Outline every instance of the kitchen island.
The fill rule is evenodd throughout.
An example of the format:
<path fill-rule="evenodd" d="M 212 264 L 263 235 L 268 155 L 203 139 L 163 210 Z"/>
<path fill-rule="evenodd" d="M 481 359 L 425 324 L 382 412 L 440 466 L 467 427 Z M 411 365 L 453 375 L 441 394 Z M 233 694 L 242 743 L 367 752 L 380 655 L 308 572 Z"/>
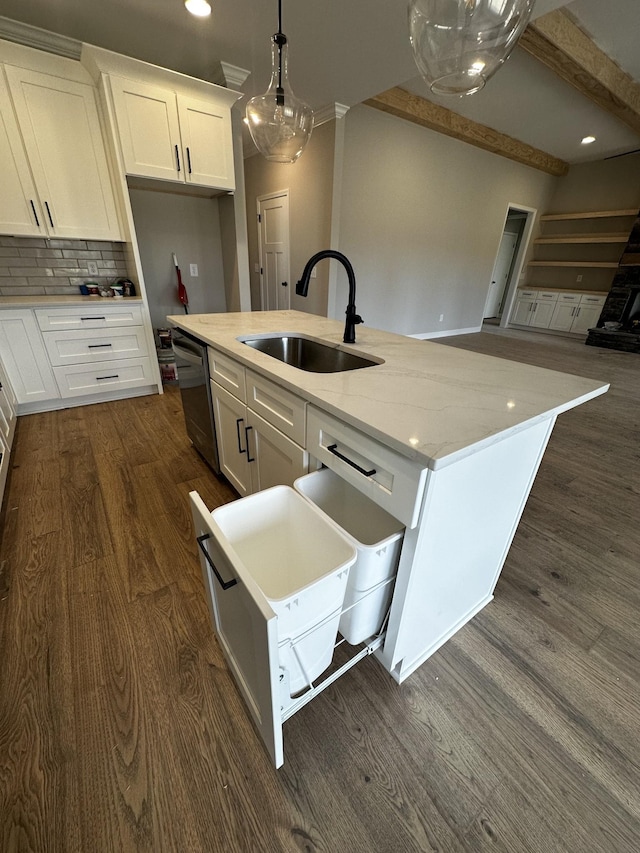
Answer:
<path fill-rule="evenodd" d="M 377 659 L 399 683 L 405 679 L 471 618 L 490 601 L 557 416 L 605 392 L 609 384 L 358 326 L 356 344 L 342 344 L 342 323 L 294 311 L 206 315 L 170 316 L 167 321 L 210 345 L 210 364 L 215 370 L 221 357 L 224 372 L 246 377 L 246 389 L 270 382 L 262 401 L 274 401 L 280 388 L 289 408 L 302 412 L 301 442 L 311 470 L 314 460 L 325 465 L 406 525 L 386 629 L 374 648 Z M 240 339 L 279 333 L 304 335 L 382 362 L 366 368 L 338 373 L 310 373 L 284 363 L 243 343 Z M 255 404 L 247 389 L 246 412 Z"/>

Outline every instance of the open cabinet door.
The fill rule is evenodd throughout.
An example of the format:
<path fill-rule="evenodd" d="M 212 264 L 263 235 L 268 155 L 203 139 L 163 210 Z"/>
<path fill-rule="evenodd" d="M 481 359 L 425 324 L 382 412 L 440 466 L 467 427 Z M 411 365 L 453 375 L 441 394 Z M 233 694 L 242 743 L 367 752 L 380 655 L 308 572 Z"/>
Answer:
<path fill-rule="evenodd" d="M 283 765 L 282 718 L 279 697 L 279 664 L 276 615 L 260 589 L 239 559 L 197 492 L 190 493 L 194 526 L 198 542 L 204 582 L 216 634 L 246 705 L 276 768 Z"/>

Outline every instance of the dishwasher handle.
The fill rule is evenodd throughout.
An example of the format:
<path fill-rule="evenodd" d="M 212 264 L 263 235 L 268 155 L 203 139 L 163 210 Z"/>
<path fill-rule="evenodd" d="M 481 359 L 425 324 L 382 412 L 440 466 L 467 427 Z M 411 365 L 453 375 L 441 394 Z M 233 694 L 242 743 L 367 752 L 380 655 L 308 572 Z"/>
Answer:
<path fill-rule="evenodd" d="M 193 349 L 188 349 L 174 342 L 173 341 L 172 346 L 174 354 L 188 363 L 195 366 L 201 367 L 203 364 L 203 356 L 197 353 Z"/>
<path fill-rule="evenodd" d="M 227 582 L 223 580 L 203 543 L 212 536 L 210 533 L 206 533 L 197 537 L 197 543 L 202 552 L 207 563 L 217 579 L 223 590 L 227 590 L 237 584 L 237 579 L 233 578 Z"/>

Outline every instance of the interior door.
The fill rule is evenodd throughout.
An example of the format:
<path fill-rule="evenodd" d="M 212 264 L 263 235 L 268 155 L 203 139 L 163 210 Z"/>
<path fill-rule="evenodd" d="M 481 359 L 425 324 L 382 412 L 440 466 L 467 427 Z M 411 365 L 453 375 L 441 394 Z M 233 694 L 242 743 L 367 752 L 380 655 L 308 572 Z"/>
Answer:
<path fill-rule="evenodd" d="M 496 260 L 491 278 L 491 282 L 484 310 L 484 318 L 497 317 L 508 280 L 511 266 L 518 239 L 517 235 L 505 232 L 502 236 Z"/>
<path fill-rule="evenodd" d="M 258 197 L 258 207 L 260 246 L 260 257 L 262 292 L 262 310 L 287 310 L 290 306 L 289 257 L 289 203 L 288 190 L 277 194 Z"/>
<path fill-rule="evenodd" d="M 219 526 L 215 522 L 198 493 L 194 491 L 190 495 L 194 525 L 200 548 L 200 558 L 203 577 L 216 634 L 246 705 L 276 768 L 283 764 L 282 717 L 279 698 L 279 659 L 277 635 L 277 617 L 264 595 L 242 563 L 235 556 Z"/>

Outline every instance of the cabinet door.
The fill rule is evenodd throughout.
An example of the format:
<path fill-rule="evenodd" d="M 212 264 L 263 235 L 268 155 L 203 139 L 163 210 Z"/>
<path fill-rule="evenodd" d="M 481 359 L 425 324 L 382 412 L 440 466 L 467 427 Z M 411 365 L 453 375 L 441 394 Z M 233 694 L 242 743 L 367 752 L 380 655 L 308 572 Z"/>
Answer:
<path fill-rule="evenodd" d="M 2 503 L 8 471 L 10 456 L 10 448 L 6 445 L 2 436 L 0 434 L 0 507 Z"/>
<path fill-rule="evenodd" d="M 30 310 L 7 310 L 0 312 L 0 356 L 19 404 L 36 402 L 59 398 L 59 391 L 49 364 L 45 348 L 35 318 Z"/>
<path fill-rule="evenodd" d="M 178 95 L 177 102 L 186 181 L 194 184 L 231 190 L 235 189 L 235 178 L 233 166 L 233 152 L 230 109 L 219 105 Z"/>
<path fill-rule="evenodd" d="M 11 401 L 5 390 L 4 384 L 0 383 L 0 433 L 4 439 L 9 448 L 12 442 L 15 429 L 16 414 Z"/>
<path fill-rule="evenodd" d="M 170 91 L 122 78 L 111 77 L 111 85 L 122 153 L 127 174 L 175 181 L 184 179 L 180 134 L 175 94 Z"/>
<path fill-rule="evenodd" d="M 251 492 L 251 474 L 249 466 L 247 448 L 247 438 L 246 405 L 216 383 L 211 381 L 212 398 L 221 471 L 242 497 Z"/>
<path fill-rule="evenodd" d="M 101 132 L 94 90 L 88 85 L 21 68 L 6 66 L 7 77 L 21 133 L 43 210 L 45 224 L 51 235 L 70 238 L 122 240 Z"/>
<path fill-rule="evenodd" d="M 566 331 L 570 331 L 577 308 L 577 306 L 569 303 L 557 303 L 554 308 L 553 314 L 549 326 L 552 329 Z"/>
<path fill-rule="evenodd" d="M 293 485 L 294 480 L 308 472 L 308 453 L 301 447 L 250 409 L 247 409 L 247 445 L 250 463 L 252 492 L 260 491 L 276 485 Z"/>
<path fill-rule="evenodd" d="M 571 328 L 572 332 L 586 333 L 591 328 L 595 327 L 600 316 L 601 310 L 601 305 L 593 306 L 580 304 L 577 309 Z"/>
<path fill-rule="evenodd" d="M 201 549 L 200 558 L 204 584 L 217 636 L 241 694 L 276 768 L 283 764 L 282 716 L 279 689 L 280 674 L 276 615 L 258 586 L 240 562 L 230 554 L 226 538 L 197 492 L 190 492 L 194 528 Z"/>
<path fill-rule="evenodd" d="M 555 303 L 551 302 L 544 302 L 536 301 L 531 316 L 531 320 L 529 325 L 541 328 L 548 328 L 554 311 Z"/>
<path fill-rule="evenodd" d="M 534 304 L 532 300 L 518 299 L 515 306 L 510 322 L 521 325 L 529 325 Z"/>
<path fill-rule="evenodd" d="M 2 162 L 2 191 L 0 195 L 0 233 L 15 235 L 46 235 L 47 232 L 43 225 L 42 215 L 19 131 L 6 85 L 3 72 L 0 67 L 0 162 Z"/>

